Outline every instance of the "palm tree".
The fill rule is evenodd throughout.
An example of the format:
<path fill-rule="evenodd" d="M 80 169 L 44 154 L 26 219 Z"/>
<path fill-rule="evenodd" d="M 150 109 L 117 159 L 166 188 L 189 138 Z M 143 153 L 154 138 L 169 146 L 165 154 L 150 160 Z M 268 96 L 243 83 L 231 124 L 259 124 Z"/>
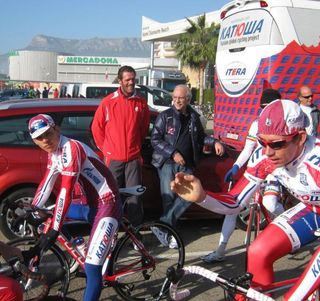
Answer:
<path fill-rule="evenodd" d="M 190 27 L 186 29 L 186 32 L 181 35 L 177 41 L 175 47 L 176 53 L 182 64 L 190 67 L 199 71 L 199 83 L 200 85 L 199 90 L 200 94 L 199 101 L 200 106 L 203 102 L 204 73 L 204 71 L 208 63 L 214 64 L 215 60 L 216 50 L 218 38 L 218 34 L 220 26 L 213 23 L 206 27 L 206 15 L 204 14 L 198 17 L 197 22 L 195 22 L 188 18 L 185 19 L 190 23 Z"/>

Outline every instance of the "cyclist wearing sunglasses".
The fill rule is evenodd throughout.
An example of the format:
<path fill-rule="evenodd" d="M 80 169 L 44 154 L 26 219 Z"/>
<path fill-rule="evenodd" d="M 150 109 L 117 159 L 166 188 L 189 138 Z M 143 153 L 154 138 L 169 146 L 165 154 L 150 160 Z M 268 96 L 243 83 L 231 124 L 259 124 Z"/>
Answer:
<path fill-rule="evenodd" d="M 83 191 L 87 197 L 87 204 L 89 208 L 88 217 L 88 221 L 92 225 L 85 262 L 86 281 L 87 282 L 83 300 L 90 301 L 99 300 L 102 287 L 102 266 L 107 255 L 114 236 L 118 228 L 119 221 L 122 215 L 122 208 L 121 201 L 116 183 L 110 171 L 94 152 L 93 150 L 86 145 L 76 140 L 70 139 L 60 134 L 59 130 L 51 116 L 44 114 L 40 114 L 29 120 L 29 132 L 35 144 L 48 153 L 48 160 L 47 169 L 44 177 L 39 185 L 32 203 L 33 207 L 39 208 L 43 207 L 49 197 L 59 175 L 60 177 L 59 192 L 57 196 L 52 225 L 51 229 L 47 233 L 42 235 L 32 251 L 30 253 L 34 255 L 46 250 L 54 243 L 63 225 L 64 220 L 69 209 L 71 209 L 71 201 L 73 192 L 77 183 L 81 185 Z M 74 209 L 73 214 L 77 213 Z M 82 219 L 81 215 L 78 219 Z"/>
<path fill-rule="evenodd" d="M 317 107 L 317 106 L 313 104 L 313 94 L 311 88 L 307 86 L 303 86 L 299 88 L 298 97 L 300 105 L 300 106 L 303 112 L 308 116 L 309 120 L 309 125 L 306 129 L 306 131 L 308 135 L 317 136 L 317 130 L 319 125 L 320 119 L 320 112 Z"/>
<path fill-rule="evenodd" d="M 236 222 L 238 214 L 234 214 L 230 215 L 226 215 L 223 222 L 218 249 L 204 256 L 200 257 L 205 263 L 213 263 L 222 261 L 225 259 L 225 255 L 227 244 L 236 226 Z M 238 172 L 240 168 L 246 164 L 256 147 L 257 143 L 258 120 L 256 118 L 251 125 L 245 142 L 245 146 L 230 170 L 226 174 L 224 180 L 228 182 L 232 181 Z M 271 175 L 269 175 L 263 190 L 263 204 L 267 210 L 271 213 L 272 216 L 276 216 L 284 211 L 282 204 L 279 202 L 280 192 L 280 186 L 278 181 Z M 271 102 L 277 99 L 281 99 L 281 95 L 277 90 L 271 89 L 265 89 L 262 93 L 260 101 L 260 107 L 262 109 Z"/>
<path fill-rule="evenodd" d="M 249 161 L 244 175 L 228 193 L 213 193 L 204 191 L 199 180 L 194 176 L 178 173 L 175 179 L 171 184 L 171 189 L 187 201 L 197 202 L 200 206 L 221 214 L 232 214 L 237 213 L 245 206 L 266 177 L 271 174 L 294 196 L 301 202 L 280 215 L 270 224 L 266 228 L 249 247 L 248 252 L 247 271 L 253 274 L 253 286 L 268 285 L 274 281 L 273 263 L 280 258 L 317 239 L 320 222 L 320 140 L 306 134 L 305 128 L 308 124 L 308 120 L 299 105 L 290 100 L 275 100 L 263 110 L 258 119 L 258 137 L 260 144 L 253 153 Z M 311 288 L 320 284 L 320 272 L 315 272 L 313 265 L 307 267 L 306 271 L 301 277 L 301 281 L 284 296 L 284 300 L 304 300 Z M 243 300 L 241 296 L 237 296 L 237 300 Z"/>

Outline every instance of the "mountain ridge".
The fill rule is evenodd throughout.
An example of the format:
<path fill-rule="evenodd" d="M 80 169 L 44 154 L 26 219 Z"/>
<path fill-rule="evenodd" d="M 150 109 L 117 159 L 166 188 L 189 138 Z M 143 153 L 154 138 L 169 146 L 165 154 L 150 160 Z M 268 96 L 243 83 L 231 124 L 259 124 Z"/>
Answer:
<path fill-rule="evenodd" d="M 66 53 L 73 55 L 107 56 L 126 57 L 150 57 L 151 42 L 142 42 L 140 38 L 131 37 L 119 38 L 101 38 L 95 37 L 88 39 L 70 39 L 55 37 L 40 34 L 33 37 L 30 43 L 25 48 L 17 49 L 15 50 L 53 51 L 51 52 Z M 8 74 L 9 65 L 8 60 L 9 54 L 0 55 L 0 73 Z"/>

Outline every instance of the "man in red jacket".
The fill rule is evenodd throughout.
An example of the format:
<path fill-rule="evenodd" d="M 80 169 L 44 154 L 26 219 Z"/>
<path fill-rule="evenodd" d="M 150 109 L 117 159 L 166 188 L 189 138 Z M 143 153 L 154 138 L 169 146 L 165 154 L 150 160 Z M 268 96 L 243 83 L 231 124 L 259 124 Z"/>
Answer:
<path fill-rule="evenodd" d="M 97 147 L 102 151 L 105 158 L 105 162 L 108 167 L 117 181 L 119 187 L 128 187 L 141 184 L 142 180 L 141 173 L 141 146 L 148 132 L 150 115 L 147 102 L 145 99 L 136 94 L 135 85 L 136 72 L 131 66 L 122 66 L 118 72 L 118 82 L 120 86 L 117 91 L 104 98 L 100 104 L 95 114 L 92 125 L 92 133 Z M 127 198 L 127 210 L 129 221 L 135 226 L 139 225 L 143 219 L 143 208 L 141 200 L 135 196 Z"/>

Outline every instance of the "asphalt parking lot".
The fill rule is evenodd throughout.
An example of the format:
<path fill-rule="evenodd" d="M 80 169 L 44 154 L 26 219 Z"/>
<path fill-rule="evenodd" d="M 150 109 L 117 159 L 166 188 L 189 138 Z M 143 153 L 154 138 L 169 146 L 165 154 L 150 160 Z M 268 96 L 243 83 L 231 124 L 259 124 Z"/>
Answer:
<path fill-rule="evenodd" d="M 185 265 L 199 265 L 228 277 L 232 277 L 243 274 L 245 269 L 245 250 L 243 244 L 245 233 L 240 230 L 236 230 L 230 240 L 226 257 L 226 261 L 214 264 L 205 264 L 198 258 L 201 256 L 211 252 L 218 243 L 222 223 L 222 219 L 190 221 L 190 220 L 180 221 L 178 229 L 185 243 L 186 255 Z M 223 300 L 223 290 L 207 280 L 194 276 L 189 276 L 182 284 L 191 290 L 191 296 L 184 300 L 199 300 L 203 301 L 214 300 L 216 301 Z M 290 255 L 278 261 L 275 266 L 277 280 L 299 275 L 310 257 L 313 248 L 311 247 L 292 255 Z M 85 278 L 76 278 L 73 276 L 71 282 L 68 297 L 78 300 L 82 300 L 82 296 L 85 285 Z M 100 300 L 122 300 L 115 292 L 112 288 L 105 288 L 102 292 Z M 277 300 L 281 300 L 280 296 Z"/>

